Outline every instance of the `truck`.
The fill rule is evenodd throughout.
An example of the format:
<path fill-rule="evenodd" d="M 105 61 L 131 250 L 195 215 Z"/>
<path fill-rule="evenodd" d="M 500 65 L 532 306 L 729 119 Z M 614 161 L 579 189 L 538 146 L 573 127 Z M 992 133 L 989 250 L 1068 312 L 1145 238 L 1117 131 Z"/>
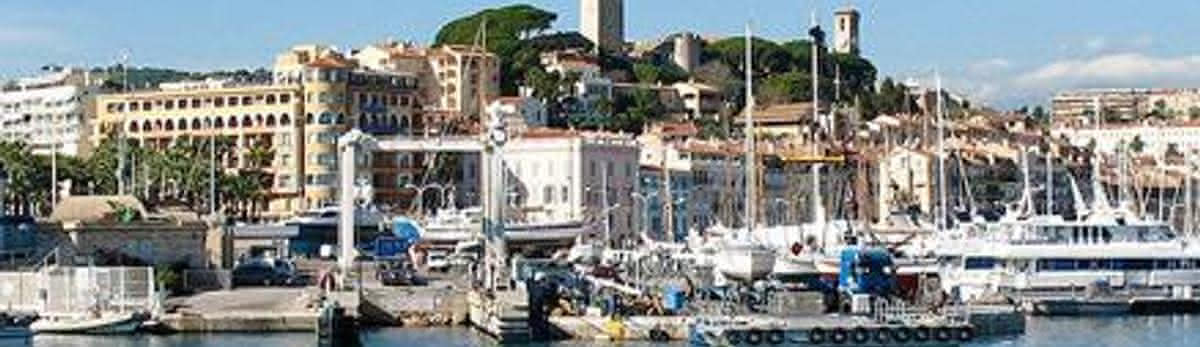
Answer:
<path fill-rule="evenodd" d="M 869 310 L 871 301 L 881 298 L 890 298 L 896 293 L 898 287 L 894 260 L 890 252 L 883 248 L 854 245 L 843 247 L 840 253 L 839 272 L 836 283 L 823 283 L 822 290 L 825 294 L 826 311 L 832 312 L 836 311 L 862 313 Z"/>

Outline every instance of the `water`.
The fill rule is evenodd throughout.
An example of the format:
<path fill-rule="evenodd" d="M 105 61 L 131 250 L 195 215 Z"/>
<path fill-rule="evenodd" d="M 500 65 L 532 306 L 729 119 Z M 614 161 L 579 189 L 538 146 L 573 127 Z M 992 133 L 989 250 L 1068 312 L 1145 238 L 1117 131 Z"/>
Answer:
<path fill-rule="evenodd" d="M 1055 318 L 1036 317 L 1029 319 L 1027 335 L 972 343 L 972 347 L 1046 346 L 1079 347 L 1124 346 L 1200 346 L 1200 316 L 1153 316 L 1147 317 Z M 310 346 L 314 344 L 314 335 L 305 333 L 284 333 L 280 334 L 185 334 L 166 336 L 151 336 L 147 335 L 112 337 L 74 336 L 38 336 L 33 339 L 32 346 L 75 347 L 109 346 L 120 347 L 207 347 L 226 346 L 259 347 Z M 489 340 L 467 329 L 383 329 L 363 333 L 364 346 L 463 347 L 492 345 Z M 593 346 L 597 347 L 615 345 L 601 342 L 571 342 L 539 345 L 535 347 Z M 683 344 L 621 343 L 623 347 L 683 346 Z M 0 346 L 8 346 L 14 343 L 0 342 Z"/>

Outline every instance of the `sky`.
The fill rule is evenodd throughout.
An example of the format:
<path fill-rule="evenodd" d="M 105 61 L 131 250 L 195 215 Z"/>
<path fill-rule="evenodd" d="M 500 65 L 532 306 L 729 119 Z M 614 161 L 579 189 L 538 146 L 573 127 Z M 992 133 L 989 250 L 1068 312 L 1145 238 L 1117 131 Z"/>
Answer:
<path fill-rule="evenodd" d="M 629 40 L 651 39 L 684 30 L 707 35 L 741 35 L 747 22 L 752 21 L 756 34 L 774 39 L 800 39 L 809 23 L 812 10 L 828 29 L 834 9 L 851 4 L 863 12 L 861 48 L 884 76 L 918 79 L 929 86 L 936 70 L 946 86 L 981 103 L 1005 109 L 1026 104 L 1046 104 L 1055 90 L 1088 87 L 1200 87 L 1200 20 L 1200 0 L 1117 0 L 1095 1 L 1071 0 L 880 0 L 876 1 L 790 0 L 626 0 L 626 33 Z M 188 1 L 75 0 L 0 1 L 0 76 L 7 78 L 32 74 L 42 65 L 107 65 L 115 61 L 126 50 L 133 65 L 179 68 L 196 71 L 270 66 L 275 53 L 297 43 L 326 43 L 347 49 L 389 38 L 429 43 L 442 23 L 483 8 L 518 3 L 494 0 L 402 0 L 270 1 L 218 0 Z M 553 30 L 572 31 L 578 27 L 578 0 L 521 0 L 560 15 Z"/>

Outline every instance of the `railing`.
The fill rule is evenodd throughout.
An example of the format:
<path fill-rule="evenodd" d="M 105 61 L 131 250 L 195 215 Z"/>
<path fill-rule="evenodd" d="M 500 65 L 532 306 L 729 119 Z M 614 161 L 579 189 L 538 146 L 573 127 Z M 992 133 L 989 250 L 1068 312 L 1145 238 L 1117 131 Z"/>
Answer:
<path fill-rule="evenodd" d="M 909 305 L 900 301 L 892 301 L 880 300 L 875 303 L 872 318 L 879 323 L 914 325 L 932 325 L 936 324 L 951 325 L 963 325 L 968 323 L 971 309 L 969 305 L 963 304 L 943 306 L 936 310 L 931 310 Z"/>

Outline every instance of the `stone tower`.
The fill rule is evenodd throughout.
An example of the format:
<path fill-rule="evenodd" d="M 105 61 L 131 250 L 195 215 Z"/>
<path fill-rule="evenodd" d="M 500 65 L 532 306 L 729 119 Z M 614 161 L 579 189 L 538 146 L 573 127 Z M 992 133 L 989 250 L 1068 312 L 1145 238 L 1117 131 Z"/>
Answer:
<path fill-rule="evenodd" d="M 837 10 L 834 15 L 835 27 L 833 51 L 838 53 L 851 54 L 855 55 L 859 54 L 859 25 L 860 15 L 858 11 L 851 7 L 848 7 Z"/>
<path fill-rule="evenodd" d="M 609 52 L 618 52 L 622 50 L 624 43 L 624 11 L 623 0 L 580 0 L 580 33 L 597 45 L 598 50 Z"/>
<path fill-rule="evenodd" d="M 699 66 L 701 48 L 700 47 L 700 37 L 694 33 L 686 32 L 682 32 L 675 36 L 674 41 L 674 47 L 672 57 L 673 62 L 686 72 L 690 73 Z"/>

